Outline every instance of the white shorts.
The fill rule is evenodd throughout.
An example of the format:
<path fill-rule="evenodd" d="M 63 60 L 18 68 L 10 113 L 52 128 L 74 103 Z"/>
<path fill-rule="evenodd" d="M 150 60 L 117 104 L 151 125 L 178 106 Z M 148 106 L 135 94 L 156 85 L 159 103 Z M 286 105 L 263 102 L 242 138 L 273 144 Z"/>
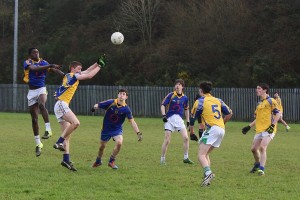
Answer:
<path fill-rule="evenodd" d="M 270 134 L 269 133 L 265 131 L 265 132 L 258 133 L 254 135 L 254 140 L 260 140 L 264 138 L 265 137 L 271 137 L 269 138 L 273 139 L 275 135 L 274 133 Z"/>
<path fill-rule="evenodd" d="M 45 94 L 46 95 L 48 94 L 46 88 L 47 87 L 42 87 L 37 89 L 31 90 L 30 89 L 27 96 L 28 102 L 28 106 L 31 106 L 37 103 L 38 103 L 38 99 L 41 94 Z"/>
<path fill-rule="evenodd" d="M 59 100 L 58 100 L 55 105 L 54 108 L 54 112 L 56 117 L 59 123 L 60 122 L 64 121 L 64 119 L 62 118 L 67 112 L 71 111 L 71 110 L 68 105 L 68 104 L 63 101 Z"/>
<path fill-rule="evenodd" d="M 218 126 L 212 126 L 211 128 L 204 131 L 201 138 L 200 138 L 199 142 L 202 143 L 206 144 L 211 145 L 214 147 L 219 147 L 223 139 L 225 134 L 225 130 L 222 128 Z"/>
<path fill-rule="evenodd" d="M 180 131 L 182 129 L 186 128 L 186 127 L 183 120 L 180 116 L 180 115 L 175 114 L 168 118 L 168 120 L 164 125 L 165 130 L 171 130 L 169 131 L 174 132 L 175 130 Z"/>

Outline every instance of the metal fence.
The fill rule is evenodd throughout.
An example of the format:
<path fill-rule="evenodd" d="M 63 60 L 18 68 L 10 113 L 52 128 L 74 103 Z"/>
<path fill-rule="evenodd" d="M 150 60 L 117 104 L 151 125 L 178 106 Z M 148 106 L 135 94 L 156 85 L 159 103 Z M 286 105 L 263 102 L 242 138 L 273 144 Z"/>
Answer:
<path fill-rule="evenodd" d="M 137 86 L 124 86 L 129 91 L 129 96 L 127 103 L 131 108 L 134 116 L 151 117 L 161 117 L 160 109 L 161 101 L 168 93 L 173 91 L 173 87 L 159 87 Z M 233 120 L 248 121 L 253 120 L 253 114 L 259 98 L 256 97 L 255 88 L 214 88 L 212 92 L 214 96 L 223 100 L 233 111 Z M 90 111 L 91 106 L 100 101 L 117 98 L 117 92 L 122 86 L 109 86 L 87 85 L 80 85 L 71 102 L 70 107 L 76 114 L 85 115 L 93 115 Z M 28 112 L 27 99 L 27 95 L 28 89 L 27 85 L 21 84 L 16 84 L 17 96 L 17 102 L 15 110 L 13 104 L 13 84 L 0 84 L 0 112 Z M 294 89 L 271 89 L 270 94 L 273 94 L 274 91 L 278 91 L 283 102 L 284 110 L 284 119 L 290 122 L 296 122 L 300 121 L 300 102 L 299 104 L 300 91 L 299 87 Z M 49 113 L 53 114 L 53 110 L 55 102 L 53 95 L 58 86 L 54 85 L 47 85 L 48 95 L 48 99 L 46 105 Z M 186 87 L 184 93 L 189 97 L 190 103 L 190 107 L 192 107 L 194 98 L 198 92 L 198 87 Z"/>

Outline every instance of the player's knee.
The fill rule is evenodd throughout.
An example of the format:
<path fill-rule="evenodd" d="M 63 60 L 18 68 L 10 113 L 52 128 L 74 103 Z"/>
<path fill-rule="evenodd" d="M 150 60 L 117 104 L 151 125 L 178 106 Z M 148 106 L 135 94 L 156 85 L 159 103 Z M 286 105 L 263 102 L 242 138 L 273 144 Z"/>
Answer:
<path fill-rule="evenodd" d="M 170 143 L 170 138 L 165 138 L 165 142 L 164 140 L 165 145 L 169 145 Z"/>
<path fill-rule="evenodd" d="M 115 149 L 120 150 L 122 145 L 122 142 L 117 142 L 115 145 Z"/>
<path fill-rule="evenodd" d="M 260 148 L 261 153 L 262 152 L 265 152 L 267 150 L 267 146 L 262 145 Z"/>
<path fill-rule="evenodd" d="M 45 110 L 46 109 L 45 104 L 39 103 L 38 105 L 40 110 Z"/>
<path fill-rule="evenodd" d="M 74 128 L 74 129 L 78 128 L 80 126 L 80 122 L 79 121 L 75 121 L 71 124 Z"/>
<path fill-rule="evenodd" d="M 120 148 L 121 148 L 122 144 L 122 141 L 117 141 L 116 144 L 117 147 Z"/>
<path fill-rule="evenodd" d="M 258 149 L 254 147 L 252 147 L 251 150 L 251 152 L 256 153 Z"/>
<path fill-rule="evenodd" d="M 106 144 L 102 144 L 100 147 L 100 150 L 104 150 L 106 146 Z"/>
<path fill-rule="evenodd" d="M 80 126 L 80 122 L 78 121 L 77 120 L 74 124 L 74 125 L 76 128 Z"/>
<path fill-rule="evenodd" d="M 186 142 L 190 141 L 189 140 L 188 136 L 184 136 L 186 137 L 183 137 L 183 141 Z"/>

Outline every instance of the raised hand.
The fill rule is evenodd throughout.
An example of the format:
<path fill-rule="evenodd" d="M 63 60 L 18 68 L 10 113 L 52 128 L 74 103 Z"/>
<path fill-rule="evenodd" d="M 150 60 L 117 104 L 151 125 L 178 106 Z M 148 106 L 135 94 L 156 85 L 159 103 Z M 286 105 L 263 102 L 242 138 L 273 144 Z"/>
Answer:
<path fill-rule="evenodd" d="M 104 67 L 106 64 L 106 55 L 104 54 L 100 56 L 97 61 L 97 64 L 101 66 L 102 67 Z"/>

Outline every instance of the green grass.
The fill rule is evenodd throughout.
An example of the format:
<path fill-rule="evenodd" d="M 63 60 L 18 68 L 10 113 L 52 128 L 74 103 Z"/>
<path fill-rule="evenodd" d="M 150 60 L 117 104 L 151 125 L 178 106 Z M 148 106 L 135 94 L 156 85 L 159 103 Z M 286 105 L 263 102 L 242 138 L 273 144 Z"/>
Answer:
<path fill-rule="evenodd" d="M 202 170 L 197 161 L 198 144 L 191 140 L 189 156 L 196 164 L 188 165 L 183 164 L 182 140 L 178 133 L 173 135 L 167 154 L 167 166 L 159 166 L 161 147 L 164 135 L 163 130 L 163 123 L 161 119 L 145 118 L 135 118 L 144 136 L 142 143 L 137 143 L 137 137 L 129 123 L 124 123 L 124 142 L 120 153 L 117 159 L 118 170 L 113 170 L 106 166 L 114 143 L 110 141 L 104 155 L 104 165 L 95 169 L 91 168 L 98 151 L 100 128 L 102 121 L 102 116 L 78 116 L 81 125 L 72 136 L 71 143 L 71 158 L 78 170 L 77 172 L 72 172 L 61 166 L 62 153 L 52 148 L 52 146 L 60 134 L 60 128 L 53 115 L 50 116 L 54 136 L 48 140 L 43 140 L 44 147 L 41 157 L 35 157 L 35 145 L 31 128 L 30 114 L 10 113 L 0 113 L 1 130 L 0 135 L 1 143 L 0 172 L 1 176 L 0 187 L 0 199 L 135 199 L 205 199 L 239 199 L 244 200 L 249 199 L 299 199 L 300 177 L 299 141 L 300 135 L 300 125 L 292 123 L 290 133 L 285 133 L 284 126 L 280 124 L 278 133 L 269 146 L 266 170 L 266 176 L 262 177 L 248 173 L 253 164 L 253 160 L 250 148 L 254 134 L 253 130 L 246 135 L 241 135 L 241 128 L 248 123 L 232 122 L 227 123 L 226 135 L 221 146 L 211 154 L 212 169 L 217 176 L 210 187 L 201 188 L 200 184 L 203 174 Z M 44 132 L 44 126 L 40 115 L 40 131 Z"/>

